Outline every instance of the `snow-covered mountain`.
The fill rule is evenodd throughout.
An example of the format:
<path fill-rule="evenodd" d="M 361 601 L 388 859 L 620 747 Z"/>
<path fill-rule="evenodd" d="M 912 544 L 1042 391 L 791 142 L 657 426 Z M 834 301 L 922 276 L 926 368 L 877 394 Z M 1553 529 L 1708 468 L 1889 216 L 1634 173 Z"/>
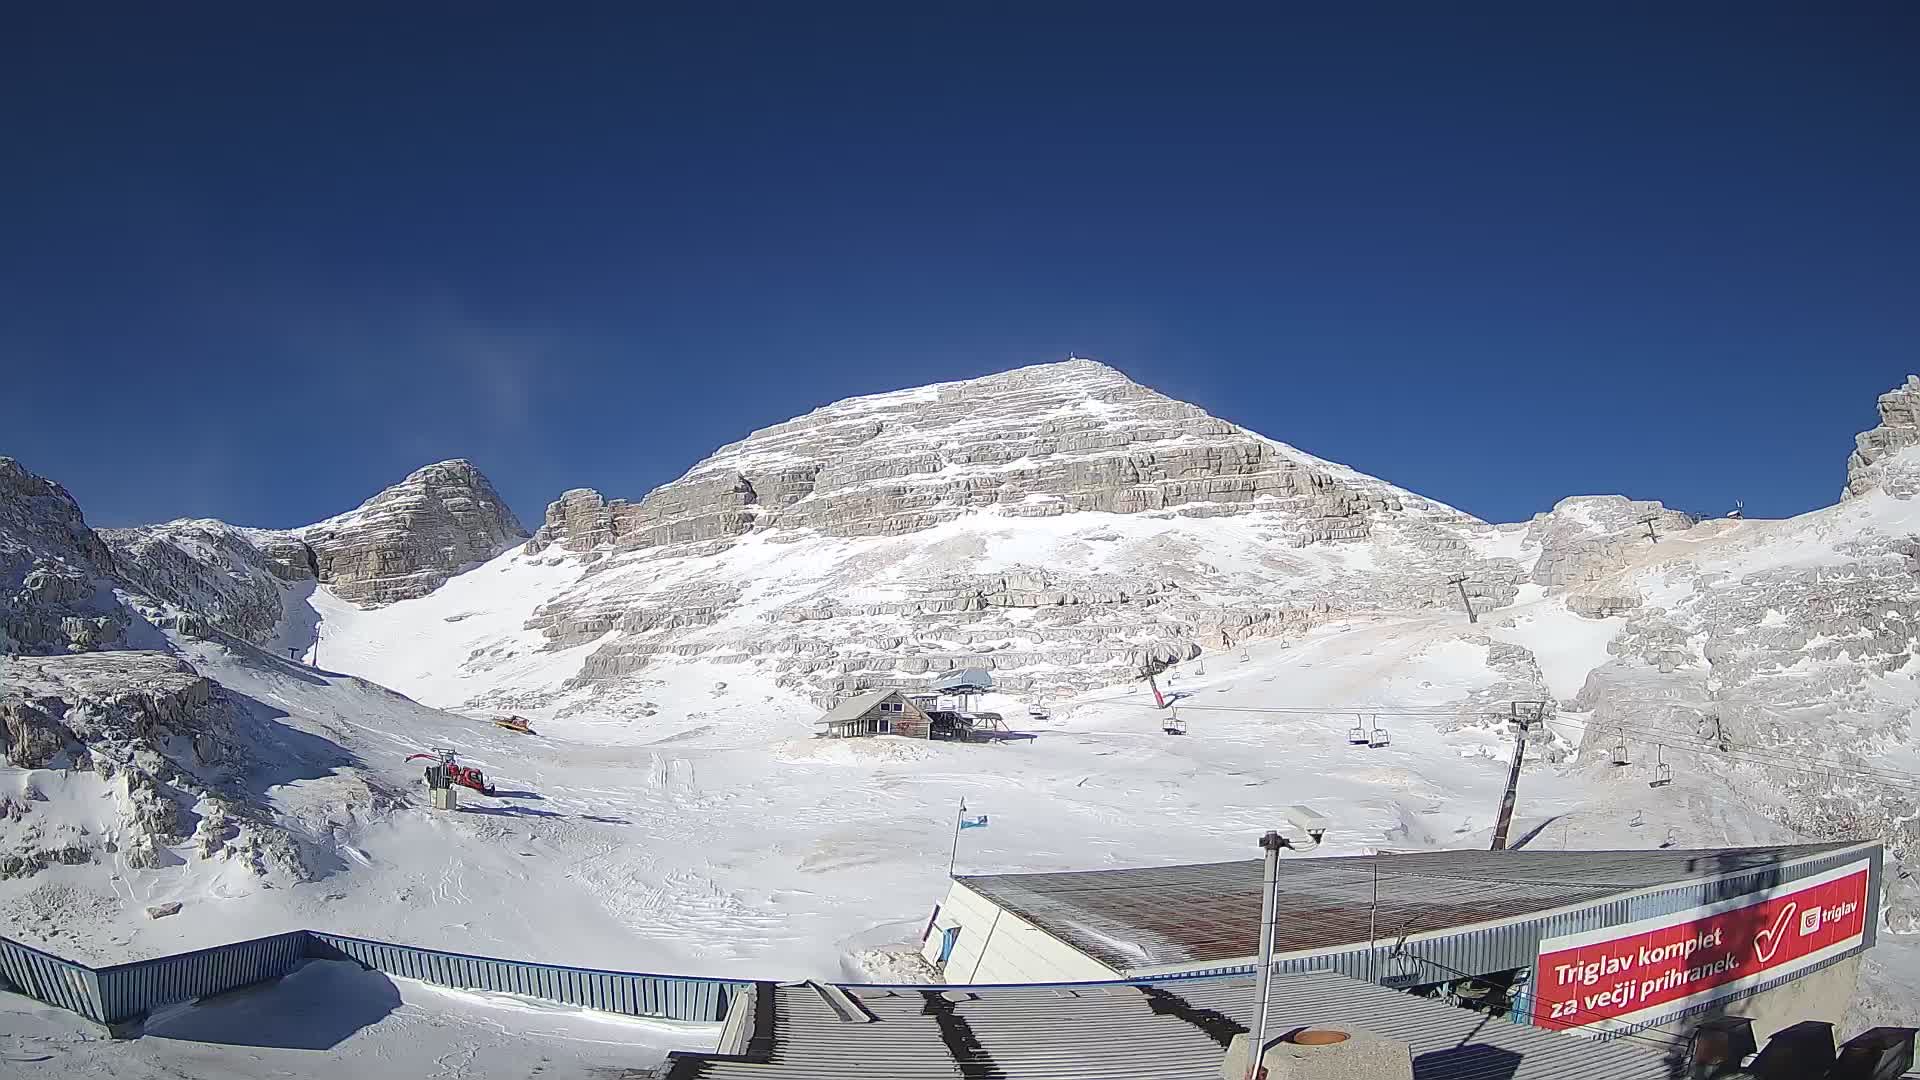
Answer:
<path fill-rule="evenodd" d="M 1315 802 L 1341 821 L 1334 850 L 1485 842 L 1504 769 L 1510 702 L 1547 700 L 1550 723 L 1532 739 L 1517 831 L 1572 845 L 1661 846 L 1879 835 L 1899 857 L 1915 850 L 1914 656 L 1920 604 L 1920 379 L 1881 398 L 1881 425 L 1858 438 L 1841 504 L 1785 521 L 1706 520 L 1623 496 L 1576 496 L 1528 522 L 1496 526 L 1159 395 L 1092 361 L 1076 360 L 834 403 L 729 445 L 636 502 L 566 491 L 530 539 L 469 462 L 429 465 L 348 515 L 282 533 L 196 520 L 93 534 L 60 489 L 0 459 L 0 651 L 15 794 L 0 840 L 22 859 L 0 900 L 61 888 L 121 897 L 96 879 L 107 854 L 140 899 L 183 894 L 208 903 L 133 931 L 135 948 L 215 939 L 243 904 L 249 926 L 299 921 L 436 943 L 478 933 L 495 950 L 591 961 L 601 931 L 624 933 L 620 962 L 661 969 L 817 975 L 910 933 L 939 888 L 951 801 L 963 792 L 1017 827 L 973 842 L 974 869 L 1047 869 L 1240 856 L 1276 802 Z M 810 739 L 818 704 L 856 688 L 922 684 L 955 666 L 991 669 L 1003 711 L 1050 701 L 1056 717 L 1024 748 Z M 406 751 L 450 745 L 521 791 L 451 819 L 426 814 Z M 1184 693 L 1195 736 L 1169 741 L 1132 679 L 1146 667 Z M 50 792 L 45 765 L 86 754 L 101 791 Z M 1890 873 L 1891 928 L 1920 929 L 1920 895 Z M 1344 737 L 1357 714 L 1395 729 L 1391 748 L 1357 751 Z M 483 722 L 508 708 L 533 718 L 539 737 L 509 735 Z M 119 859 L 140 838 L 181 865 Z M 566 927 L 524 917 L 545 904 L 569 912 Z M 1479 619 L 1469 623 L 1452 580 L 1463 575 Z M 1673 786 L 1648 788 L 1657 762 L 1675 772 Z M 86 817 L 110 793 L 121 811 Z"/>
<path fill-rule="evenodd" d="M 1524 539 L 1377 479 L 1311 456 L 1151 391 L 1094 361 L 1070 360 L 977 379 L 840 401 L 727 446 L 635 503 L 580 489 L 563 494 L 527 545 L 427 604 L 343 616 L 338 626 L 363 647 L 404 635 L 415 647 L 394 662 L 458 685 L 460 697 L 431 696 L 439 704 L 479 707 L 497 704 L 603 723 L 652 711 L 648 689 L 687 657 L 748 663 L 817 703 L 858 688 L 922 685 L 953 667 L 989 668 L 1002 688 L 1044 700 L 1126 680 L 1141 671 L 1256 638 L 1299 631 L 1343 612 L 1432 610 L 1461 604 L 1448 578 L 1466 572 L 1481 604 L 1511 601 L 1527 573 L 1516 558 Z M 413 688 L 412 671 L 383 666 L 376 675 Z M 472 620 L 447 635 L 425 629 L 432 620 Z"/>

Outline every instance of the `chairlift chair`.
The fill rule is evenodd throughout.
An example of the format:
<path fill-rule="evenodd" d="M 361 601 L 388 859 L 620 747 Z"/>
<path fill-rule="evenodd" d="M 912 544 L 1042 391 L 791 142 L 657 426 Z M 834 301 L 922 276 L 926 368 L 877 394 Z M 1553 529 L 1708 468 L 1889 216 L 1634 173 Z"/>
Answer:
<path fill-rule="evenodd" d="M 1366 727 L 1358 724 L 1349 729 L 1348 738 L 1350 745 L 1371 745 L 1371 737 Z"/>
<path fill-rule="evenodd" d="M 1382 727 L 1375 726 L 1372 730 L 1368 745 L 1372 748 L 1379 748 L 1389 746 L 1391 741 L 1389 731 Z"/>
<path fill-rule="evenodd" d="M 1612 763 L 1617 766 L 1625 766 L 1631 764 L 1623 731 L 1622 732 L 1612 751 Z"/>
<path fill-rule="evenodd" d="M 1187 725 L 1185 719 L 1180 717 L 1176 712 L 1170 712 L 1164 722 L 1163 729 L 1167 735 L 1187 735 Z"/>
<path fill-rule="evenodd" d="M 1672 784 L 1672 768 L 1663 761 L 1663 747 L 1657 747 L 1657 759 L 1654 779 L 1649 782 L 1649 787 L 1657 788 Z"/>

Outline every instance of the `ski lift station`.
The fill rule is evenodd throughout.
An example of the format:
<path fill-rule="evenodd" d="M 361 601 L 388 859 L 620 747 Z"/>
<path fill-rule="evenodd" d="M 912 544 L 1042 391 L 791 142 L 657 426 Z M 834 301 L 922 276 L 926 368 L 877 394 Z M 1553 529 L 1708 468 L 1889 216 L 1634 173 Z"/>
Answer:
<path fill-rule="evenodd" d="M 1648 1028 L 1685 1029 L 1731 1008 L 1768 1032 L 1808 1018 L 1837 1024 L 1853 989 L 1861 953 L 1875 944 L 1881 897 L 1882 849 L 1877 843 L 1830 843 L 1762 848 L 1612 851 L 1454 850 L 1347 857 L 1287 856 L 1278 863 L 1273 975 L 1325 972 L 1488 1010 L 1515 1022 L 1608 1038 Z M 1262 860 L 1075 872 L 956 876 L 926 925 L 922 954 L 949 984 L 993 984 L 1238 975 L 1255 970 L 1260 944 Z"/>

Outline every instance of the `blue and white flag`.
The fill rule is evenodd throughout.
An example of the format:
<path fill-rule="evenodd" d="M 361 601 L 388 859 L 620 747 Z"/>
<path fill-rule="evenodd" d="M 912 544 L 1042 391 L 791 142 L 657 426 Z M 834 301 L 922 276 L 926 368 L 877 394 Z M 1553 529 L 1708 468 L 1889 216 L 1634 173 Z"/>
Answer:
<path fill-rule="evenodd" d="M 984 814 L 971 818 L 962 818 L 959 825 L 959 829 L 984 828 L 988 826 L 988 816 Z"/>

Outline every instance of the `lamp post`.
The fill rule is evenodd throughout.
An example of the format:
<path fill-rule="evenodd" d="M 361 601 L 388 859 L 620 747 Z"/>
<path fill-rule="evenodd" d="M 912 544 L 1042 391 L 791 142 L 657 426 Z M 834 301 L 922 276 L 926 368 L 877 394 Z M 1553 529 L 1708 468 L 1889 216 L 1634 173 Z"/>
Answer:
<path fill-rule="evenodd" d="M 1289 808 L 1288 817 L 1307 831 L 1312 843 L 1303 848 L 1279 832 L 1270 830 L 1259 841 L 1264 857 L 1258 968 L 1256 974 L 1256 1000 L 1254 1040 L 1246 1080 L 1260 1080 L 1262 1069 L 1268 1023 L 1268 1005 L 1274 933 L 1276 918 L 1279 852 L 1283 849 L 1310 850 L 1321 843 L 1328 824 L 1325 818 L 1303 805 Z"/>
<path fill-rule="evenodd" d="M 1256 1022 L 1247 1080 L 1259 1080 L 1263 1063 L 1268 1014 L 1268 1003 L 1278 870 L 1279 851 L 1291 845 L 1288 840 L 1276 831 L 1269 831 L 1258 841 L 1264 853 L 1264 868 L 1261 901 L 1261 922 L 1259 940 L 1259 964 L 1256 975 Z"/>

